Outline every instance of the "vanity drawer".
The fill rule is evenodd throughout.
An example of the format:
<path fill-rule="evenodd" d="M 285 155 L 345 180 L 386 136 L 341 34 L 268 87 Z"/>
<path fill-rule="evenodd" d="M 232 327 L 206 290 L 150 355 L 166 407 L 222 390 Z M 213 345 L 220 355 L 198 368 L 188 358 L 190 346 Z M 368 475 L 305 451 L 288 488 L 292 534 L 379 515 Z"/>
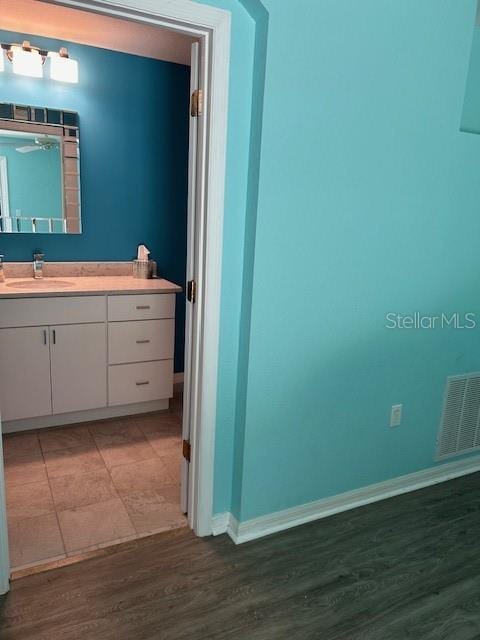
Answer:
<path fill-rule="evenodd" d="M 68 324 L 77 324 L 95 322 L 104 322 L 106 318 L 106 311 L 105 296 L 67 296 L 63 297 L 4 299 L 0 299 L 0 328 Z"/>
<path fill-rule="evenodd" d="M 108 317 L 109 321 L 142 320 L 149 319 L 174 318 L 175 312 L 175 294 L 138 294 L 134 295 L 121 295 L 108 297 Z"/>
<path fill-rule="evenodd" d="M 109 355 L 109 364 L 115 364 L 141 362 L 155 360 L 172 359 L 174 352 L 174 319 L 169 319 L 155 320 L 131 321 L 109 323 L 108 333 Z"/>
<path fill-rule="evenodd" d="M 173 397 L 173 360 L 163 360 L 161 361 L 115 365 L 109 367 L 109 406 L 144 402 Z"/>

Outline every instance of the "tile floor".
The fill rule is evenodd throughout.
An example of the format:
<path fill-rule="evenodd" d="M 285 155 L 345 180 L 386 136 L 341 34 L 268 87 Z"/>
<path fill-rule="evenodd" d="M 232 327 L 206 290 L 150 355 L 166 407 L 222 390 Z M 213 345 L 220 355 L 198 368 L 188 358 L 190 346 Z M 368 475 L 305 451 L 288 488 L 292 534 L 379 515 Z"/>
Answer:
<path fill-rule="evenodd" d="M 19 569 L 63 558 L 131 539 L 186 525 L 186 520 L 180 509 L 181 427 L 181 398 L 174 398 L 170 411 L 158 413 L 3 436 L 10 552 L 12 568 Z"/>

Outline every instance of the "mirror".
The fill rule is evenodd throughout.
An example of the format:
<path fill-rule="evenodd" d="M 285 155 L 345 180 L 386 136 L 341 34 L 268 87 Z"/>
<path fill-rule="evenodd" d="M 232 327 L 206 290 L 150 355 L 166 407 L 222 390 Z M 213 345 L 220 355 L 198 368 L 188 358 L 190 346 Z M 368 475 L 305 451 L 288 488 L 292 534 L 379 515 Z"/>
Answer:
<path fill-rule="evenodd" d="M 0 103 L 0 233 L 29 233 L 64 234 L 81 232 L 80 203 L 79 132 L 77 113 L 20 105 Z"/>

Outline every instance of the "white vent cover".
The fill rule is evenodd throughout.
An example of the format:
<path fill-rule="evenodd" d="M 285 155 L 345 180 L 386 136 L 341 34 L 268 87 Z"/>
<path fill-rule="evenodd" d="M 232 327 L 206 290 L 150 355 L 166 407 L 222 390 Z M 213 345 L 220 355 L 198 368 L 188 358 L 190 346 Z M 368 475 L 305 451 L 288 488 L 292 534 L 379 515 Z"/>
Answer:
<path fill-rule="evenodd" d="M 448 377 L 447 382 L 443 410 L 437 447 L 437 460 L 469 452 L 480 448 L 480 373 L 475 373 L 462 376 Z"/>

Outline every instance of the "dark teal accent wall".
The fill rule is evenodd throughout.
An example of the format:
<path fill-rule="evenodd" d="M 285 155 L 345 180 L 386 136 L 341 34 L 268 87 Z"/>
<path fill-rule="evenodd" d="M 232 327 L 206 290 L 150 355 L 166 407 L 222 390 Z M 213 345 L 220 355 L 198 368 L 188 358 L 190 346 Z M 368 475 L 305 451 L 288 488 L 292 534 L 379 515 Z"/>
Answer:
<path fill-rule="evenodd" d="M 33 250 L 38 247 L 45 252 L 47 260 L 131 260 L 138 244 L 145 243 L 158 263 L 161 276 L 184 286 L 185 279 L 187 199 L 189 68 L 185 66 L 97 48 L 23 34 L 0 31 L 1 42 L 16 42 L 28 39 L 35 45 L 52 51 L 67 45 L 71 57 L 79 61 L 79 84 L 71 85 L 44 79 L 25 78 L 8 73 L 0 73 L 0 101 L 36 105 L 78 111 L 80 119 L 80 137 L 83 234 L 66 236 L 40 234 L 0 235 L 0 251 L 7 261 L 31 260 Z M 175 371 L 183 371 L 184 320 L 185 311 L 184 297 L 182 293 L 177 299 Z"/>

